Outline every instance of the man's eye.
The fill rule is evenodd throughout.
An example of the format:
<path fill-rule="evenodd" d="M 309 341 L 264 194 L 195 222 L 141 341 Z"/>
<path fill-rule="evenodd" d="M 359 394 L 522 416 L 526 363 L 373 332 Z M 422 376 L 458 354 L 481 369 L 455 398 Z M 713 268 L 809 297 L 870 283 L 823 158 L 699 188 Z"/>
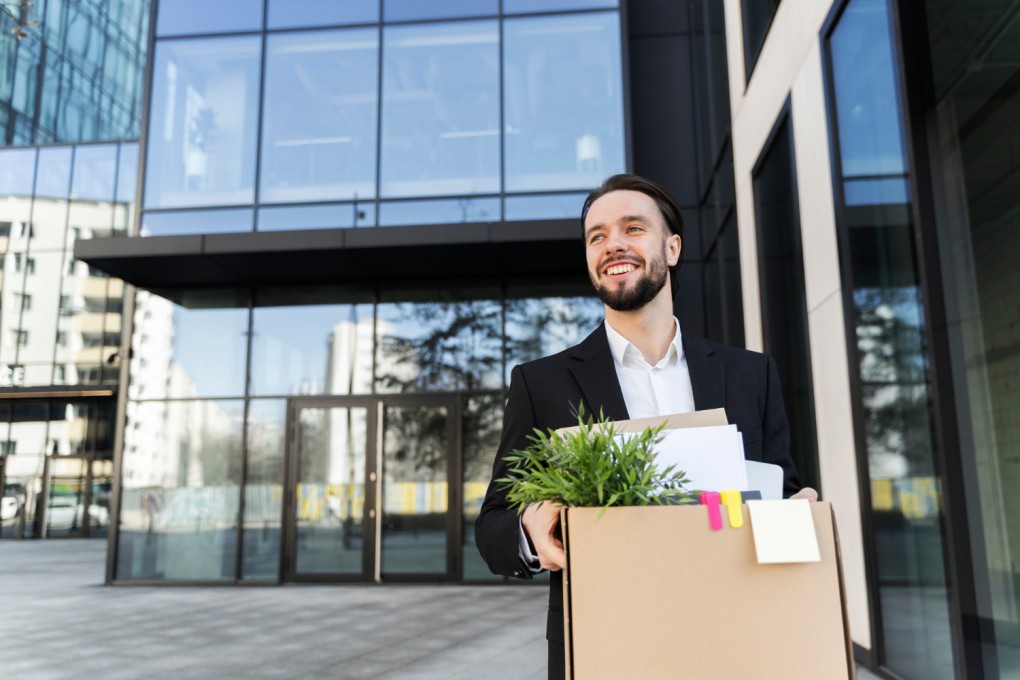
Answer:
<path fill-rule="evenodd" d="M 630 225 L 632 226 L 628 227 L 628 231 L 643 231 L 643 227 L 639 225 Z"/>
<path fill-rule="evenodd" d="M 590 238 L 589 243 L 594 243 L 603 238 L 603 236 L 599 234 L 600 235 L 594 235 Z"/>

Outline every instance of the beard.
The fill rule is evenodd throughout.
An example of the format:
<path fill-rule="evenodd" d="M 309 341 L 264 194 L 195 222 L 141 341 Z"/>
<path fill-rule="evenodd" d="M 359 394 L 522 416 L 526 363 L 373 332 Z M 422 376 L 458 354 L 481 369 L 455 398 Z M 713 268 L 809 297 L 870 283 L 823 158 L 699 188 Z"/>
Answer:
<path fill-rule="evenodd" d="M 600 300 L 611 309 L 620 312 L 634 311 L 642 308 L 657 296 L 666 284 L 667 280 L 666 252 L 664 247 L 661 258 L 655 258 L 650 261 L 646 272 L 635 284 L 611 289 L 592 276 L 590 277 Z"/>

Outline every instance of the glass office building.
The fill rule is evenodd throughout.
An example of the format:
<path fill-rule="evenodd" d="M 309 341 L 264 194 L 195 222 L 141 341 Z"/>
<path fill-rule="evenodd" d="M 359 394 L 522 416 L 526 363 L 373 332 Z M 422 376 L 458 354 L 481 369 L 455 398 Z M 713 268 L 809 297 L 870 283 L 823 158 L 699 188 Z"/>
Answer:
<path fill-rule="evenodd" d="M 582 340 L 603 318 L 584 271 L 577 217 L 584 195 L 607 175 L 627 169 L 660 181 L 678 198 L 687 224 L 676 311 L 685 332 L 770 353 L 778 360 L 798 468 L 833 506 L 840 530 L 851 632 L 857 661 L 890 678 L 1007 678 L 1020 674 L 1020 598 L 1012 550 L 1018 529 L 1015 405 L 1018 368 L 1016 189 L 1018 16 L 1012 2 L 727 0 L 461 0 L 438 3 L 397 0 L 160 0 L 154 4 L 39 1 L 40 25 L 29 39 L 0 38 L 0 369 L 0 537 L 107 536 L 109 583 L 494 582 L 474 550 L 472 525 L 491 471 L 510 368 Z"/>

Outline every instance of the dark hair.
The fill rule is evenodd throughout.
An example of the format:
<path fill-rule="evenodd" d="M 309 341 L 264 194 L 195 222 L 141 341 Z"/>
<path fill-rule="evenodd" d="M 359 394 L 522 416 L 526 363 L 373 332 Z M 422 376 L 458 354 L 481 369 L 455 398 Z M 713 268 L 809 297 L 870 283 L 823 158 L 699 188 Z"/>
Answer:
<path fill-rule="evenodd" d="M 591 206 L 598 199 L 611 192 L 624 190 L 635 191 L 645 194 L 654 200 L 669 231 L 679 236 L 683 242 L 684 234 L 684 226 L 681 212 L 678 205 L 666 189 L 654 182 L 637 175 L 624 173 L 614 175 L 608 178 L 597 188 L 588 195 L 583 205 L 581 215 L 582 236 L 584 232 L 586 217 Z M 680 265 L 680 258 L 677 264 L 669 268 L 672 293 L 674 298 L 678 290 L 677 271 Z"/>

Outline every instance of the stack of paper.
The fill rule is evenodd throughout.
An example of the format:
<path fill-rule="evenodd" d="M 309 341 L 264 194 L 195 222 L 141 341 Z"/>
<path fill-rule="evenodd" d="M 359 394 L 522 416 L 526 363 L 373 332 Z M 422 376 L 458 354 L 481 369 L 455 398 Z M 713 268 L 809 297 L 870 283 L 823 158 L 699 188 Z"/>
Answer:
<path fill-rule="evenodd" d="M 673 464 L 675 470 L 685 472 L 688 479 L 686 489 L 701 491 L 719 491 L 727 489 L 760 491 L 763 499 L 782 499 L 783 471 L 778 465 L 745 460 L 742 436 L 735 425 L 727 425 L 724 409 L 717 409 L 655 418 L 621 421 L 616 424 L 621 437 L 629 437 L 649 426 L 666 423 L 662 441 L 657 445 L 657 460 L 662 469 Z"/>

